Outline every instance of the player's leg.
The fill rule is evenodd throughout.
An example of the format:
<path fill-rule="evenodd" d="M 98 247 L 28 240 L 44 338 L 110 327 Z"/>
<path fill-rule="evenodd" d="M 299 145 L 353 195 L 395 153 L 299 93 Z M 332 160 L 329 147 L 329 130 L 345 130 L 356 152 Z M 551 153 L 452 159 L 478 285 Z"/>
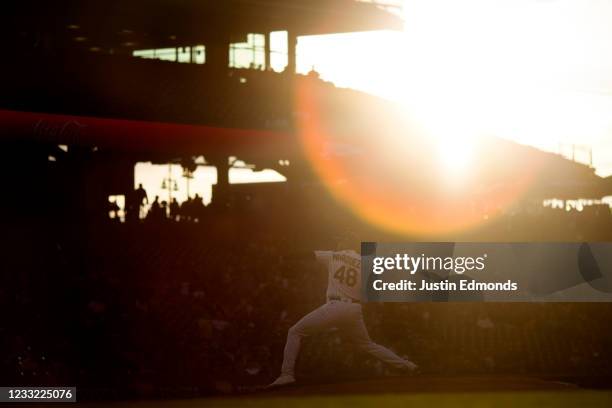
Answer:
<path fill-rule="evenodd" d="M 380 345 L 372 341 L 365 325 L 360 305 L 352 305 L 350 317 L 343 322 L 342 327 L 345 335 L 349 341 L 360 349 L 372 355 L 387 364 L 399 369 L 412 371 L 418 368 L 416 364 L 399 356 L 395 353 L 387 348 Z"/>
<path fill-rule="evenodd" d="M 333 311 L 334 307 L 330 304 L 325 304 L 306 315 L 293 326 L 289 329 L 283 355 L 283 362 L 280 377 L 270 385 L 285 385 L 295 381 L 295 364 L 300 350 L 302 339 L 318 332 L 333 325 L 336 319 L 335 315 Z"/>

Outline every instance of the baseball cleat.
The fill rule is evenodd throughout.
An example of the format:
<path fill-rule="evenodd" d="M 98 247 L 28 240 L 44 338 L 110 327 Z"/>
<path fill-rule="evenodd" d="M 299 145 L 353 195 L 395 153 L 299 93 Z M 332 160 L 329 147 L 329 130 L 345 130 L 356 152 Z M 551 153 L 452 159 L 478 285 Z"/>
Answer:
<path fill-rule="evenodd" d="M 271 388 L 285 386 L 295 383 L 295 379 L 293 376 L 287 375 L 281 375 L 272 383 L 267 386 L 267 388 Z"/>

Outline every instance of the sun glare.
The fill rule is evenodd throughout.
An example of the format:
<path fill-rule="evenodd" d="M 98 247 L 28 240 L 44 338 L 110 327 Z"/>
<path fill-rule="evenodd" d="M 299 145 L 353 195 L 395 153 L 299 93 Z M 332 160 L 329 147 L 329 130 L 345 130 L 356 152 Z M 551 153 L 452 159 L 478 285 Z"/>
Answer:
<path fill-rule="evenodd" d="M 438 152 L 440 161 L 444 167 L 445 166 L 448 171 L 453 173 L 456 177 L 460 176 L 460 173 L 464 170 L 471 160 L 472 152 L 471 144 L 458 140 L 456 141 L 450 140 L 443 143 L 438 143 Z"/>
<path fill-rule="evenodd" d="M 612 75 L 612 54 L 608 51 L 612 34 L 612 2 L 596 0 L 411 0 L 405 2 L 405 32 L 386 31 L 301 38 L 298 46 L 300 70 L 305 73 L 313 68 L 325 79 L 341 87 L 350 87 L 397 101 L 410 127 L 392 132 L 378 131 L 377 146 L 386 145 L 377 153 L 385 158 L 374 165 L 374 150 L 370 149 L 369 166 L 355 167 L 339 158 L 317 157 L 326 144 L 320 135 L 326 129 L 305 122 L 302 137 L 311 162 L 333 195 L 356 213 L 373 223 L 403 232 L 446 232 L 476 226 L 480 222 L 471 211 L 466 189 L 476 191 L 491 209 L 509 207 L 526 191 L 537 170 L 530 167 L 519 169 L 525 177 L 514 177 L 515 183 L 500 189 L 478 190 L 476 174 L 486 173 L 482 163 L 504 163 L 503 151 L 492 148 L 487 141 L 497 137 L 555 152 L 561 144 L 586 144 L 602 155 L 594 156 L 594 164 L 600 175 L 612 174 Z M 316 116 L 316 97 L 303 90 L 298 103 Z M 429 196 L 414 196 L 408 187 L 428 180 Z M 429 157 L 436 158 L 437 166 L 416 172 L 408 163 L 430 166 Z M 381 191 L 392 191 L 392 199 L 385 201 L 376 199 Z M 355 175 L 354 182 L 338 185 L 337 180 L 349 180 Z"/>

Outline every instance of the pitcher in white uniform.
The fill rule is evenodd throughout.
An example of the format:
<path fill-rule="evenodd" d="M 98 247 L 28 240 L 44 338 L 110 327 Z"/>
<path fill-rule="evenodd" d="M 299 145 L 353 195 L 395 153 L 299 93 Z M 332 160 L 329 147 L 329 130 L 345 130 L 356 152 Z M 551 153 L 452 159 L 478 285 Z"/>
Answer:
<path fill-rule="evenodd" d="M 327 265 L 328 275 L 327 302 L 323 305 L 305 316 L 289 329 L 286 344 L 284 350 L 284 357 L 280 376 L 269 387 L 288 385 L 295 382 L 295 365 L 303 338 L 333 327 L 338 328 L 349 342 L 395 368 L 413 372 L 418 366 L 410 361 L 402 358 L 390 350 L 373 342 L 370 338 L 364 323 L 361 304 L 359 300 L 361 291 L 361 259 L 359 254 L 353 250 L 340 250 L 336 251 L 315 251 L 314 255 L 318 261 Z M 342 242 L 338 245 L 338 249 L 349 247 L 348 242 Z"/>

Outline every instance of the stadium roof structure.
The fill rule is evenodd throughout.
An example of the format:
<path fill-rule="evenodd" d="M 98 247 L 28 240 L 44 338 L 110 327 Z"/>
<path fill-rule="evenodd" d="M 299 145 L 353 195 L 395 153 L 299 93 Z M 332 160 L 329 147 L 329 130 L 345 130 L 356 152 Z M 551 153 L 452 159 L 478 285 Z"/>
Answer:
<path fill-rule="evenodd" d="M 397 13 L 392 13 L 378 3 L 352 0 L 91 0 L 87 1 L 65 0 L 48 1 L 38 0 L 23 0 L 4 7 L 4 20 L 0 29 L 5 32 L 4 41 L 14 33 L 49 33 L 57 40 L 64 40 L 66 44 L 75 45 L 75 38 L 87 39 L 86 44 L 94 44 L 98 47 L 129 50 L 135 47 L 174 47 L 187 44 L 208 43 L 217 40 L 239 40 L 249 33 L 262 33 L 285 30 L 298 36 L 389 29 L 401 30 L 404 23 Z"/>

